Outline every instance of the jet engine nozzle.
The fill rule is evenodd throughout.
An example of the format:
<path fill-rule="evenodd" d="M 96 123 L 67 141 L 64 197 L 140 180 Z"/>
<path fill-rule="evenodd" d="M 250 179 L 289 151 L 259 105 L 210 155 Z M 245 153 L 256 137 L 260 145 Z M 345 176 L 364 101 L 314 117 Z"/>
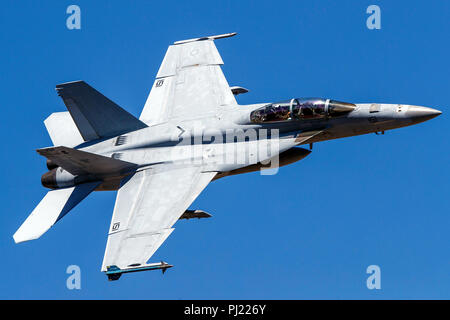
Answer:
<path fill-rule="evenodd" d="M 58 166 L 58 165 L 51 161 L 52 160 L 47 159 L 46 164 L 46 165 L 49 171 L 50 170 L 54 169 L 60 166 Z"/>
<path fill-rule="evenodd" d="M 56 180 L 56 169 L 53 169 L 43 174 L 41 178 L 41 184 L 45 187 L 51 189 L 56 189 L 58 188 Z"/>
<path fill-rule="evenodd" d="M 41 182 L 44 187 L 52 189 L 58 189 L 62 188 L 71 187 L 81 183 L 87 181 L 86 176 L 75 176 L 59 167 L 51 170 L 43 174 L 41 178 Z"/>

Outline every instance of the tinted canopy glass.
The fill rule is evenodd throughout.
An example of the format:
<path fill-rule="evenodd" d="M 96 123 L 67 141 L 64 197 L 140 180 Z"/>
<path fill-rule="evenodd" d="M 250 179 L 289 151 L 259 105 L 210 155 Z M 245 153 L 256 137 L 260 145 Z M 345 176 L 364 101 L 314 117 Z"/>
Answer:
<path fill-rule="evenodd" d="M 341 102 L 333 100 L 318 98 L 302 98 L 300 99 L 295 99 L 269 104 L 259 109 L 253 111 L 250 116 L 251 121 L 256 123 L 271 122 L 275 122 L 295 120 L 320 119 L 328 117 L 333 117 L 345 114 L 355 109 L 356 105 L 349 103 Z"/>

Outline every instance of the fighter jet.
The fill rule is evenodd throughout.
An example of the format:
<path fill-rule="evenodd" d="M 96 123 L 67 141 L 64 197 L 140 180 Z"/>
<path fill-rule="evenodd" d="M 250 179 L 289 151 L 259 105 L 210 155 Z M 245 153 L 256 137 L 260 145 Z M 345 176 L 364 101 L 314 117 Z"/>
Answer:
<path fill-rule="evenodd" d="M 247 93 L 247 89 L 237 86 L 230 87 L 221 69 L 223 61 L 213 41 L 233 36 L 237 33 L 230 33 L 175 42 L 168 48 L 142 112 L 138 119 L 82 81 L 64 83 L 56 86 L 56 90 L 69 111 L 52 113 L 44 122 L 54 146 L 36 150 L 47 159 L 48 171 L 41 178 L 42 185 L 50 190 L 12 237 L 16 243 L 39 238 L 93 191 L 118 190 L 109 230 L 106 249 L 101 270 L 112 280 L 116 280 L 124 273 L 158 269 L 164 271 L 172 266 L 164 262 L 148 263 L 149 259 L 173 231 L 173 225 L 180 219 L 212 217 L 203 210 L 188 208 L 211 181 L 227 176 L 255 171 L 272 172 L 280 167 L 300 160 L 310 154 L 313 144 L 322 141 L 371 133 L 381 134 L 388 130 L 416 124 L 437 117 L 442 112 L 427 107 L 399 104 L 363 103 L 347 103 L 328 98 L 291 98 L 284 101 L 242 105 L 237 104 L 235 95 Z M 298 147 L 309 144 L 309 149 Z"/>

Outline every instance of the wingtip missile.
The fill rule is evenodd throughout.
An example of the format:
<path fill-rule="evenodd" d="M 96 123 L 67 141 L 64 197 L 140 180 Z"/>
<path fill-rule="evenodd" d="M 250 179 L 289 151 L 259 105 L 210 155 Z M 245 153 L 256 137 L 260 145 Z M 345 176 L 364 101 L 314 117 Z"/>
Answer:
<path fill-rule="evenodd" d="M 153 263 L 141 265 L 140 264 L 132 265 L 128 267 L 124 268 L 120 268 L 115 265 L 109 266 L 107 267 L 107 271 L 105 271 L 109 281 L 114 281 L 120 278 L 122 274 L 142 271 L 153 270 L 162 270 L 163 275 L 167 269 L 174 267 L 163 260 L 159 263 Z"/>
<path fill-rule="evenodd" d="M 236 33 L 238 32 L 231 32 L 233 33 L 228 33 L 224 34 L 209 36 L 184 40 L 182 40 L 174 42 L 174 45 L 184 44 L 186 43 L 198 41 L 209 40 L 223 39 L 224 38 L 232 37 L 238 34 Z"/>

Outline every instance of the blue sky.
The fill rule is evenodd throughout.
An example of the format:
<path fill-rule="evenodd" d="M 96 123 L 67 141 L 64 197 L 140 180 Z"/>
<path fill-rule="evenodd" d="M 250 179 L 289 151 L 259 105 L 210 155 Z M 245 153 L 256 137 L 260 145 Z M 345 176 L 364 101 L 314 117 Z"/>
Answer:
<path fill-rule="evenodd" d="M 3 269 L 0 281 L 0 298 L 7 299 L 331 299 L 450 299 L 450 279 L 448 272 L 450 267 L 449 138 L 448 122 L 450 1 L 306 1 L 211 2 L 207 1 L 133 1 L 131 6 L 122 1 L 3 1 L 0 13 L 0 75 L 3 137 L 0 248 Z M 53 88 L 59 83 L 82 79 L 138 117 L 168 45 L 176 40 L 237 31 L 239 36 L 216 42 L 225 64 L 223 70 L 230 84 L 247 87 L 251 92 L 238 97 L 238 103 L 247 104 L 306 96 L 318 96 L 353 102 L 378 102 L 422 105 L 440 109 L 444 115 L 423 124 L 387 132 L 384 136 L 368 135 L 315 144 L 313 153 L 302 161 L 281 169 L 276 176 L 262 176 L 257 173 L 226 178 L 210 184 L 191 207 L 207 210 L 214 218 L 178 222 L 174 232 L 153 257 L 154 261 L 164 260 L 176 265 L 163 276 L 158 272 L 146 272 L 123 276 L 119 281 L 109 283 L 100 271 L 115 196 L 115 192 L 97 192 L 91 195 L 39 240 L 15 245 L 11 236 L 45 194 L 39 178 L 46 170 L 45 161 L 34 149 L 52 145 L 42 121 L 52 112 L 66 110 Z M 81 30 L 67 30 L 65 9 L 71 4 L 80 5 L 82 21 Z M 80 265 L 82 290 L 67 290 L 66 285 L 66 267 L 73 264 Z M 381 290 L 368 290 L 366 286 L 366 268 L 373 263 L 381 268 Z M 366 8 L 373 3 L 381 7 L 381 30 L 368 30 Z"/>

